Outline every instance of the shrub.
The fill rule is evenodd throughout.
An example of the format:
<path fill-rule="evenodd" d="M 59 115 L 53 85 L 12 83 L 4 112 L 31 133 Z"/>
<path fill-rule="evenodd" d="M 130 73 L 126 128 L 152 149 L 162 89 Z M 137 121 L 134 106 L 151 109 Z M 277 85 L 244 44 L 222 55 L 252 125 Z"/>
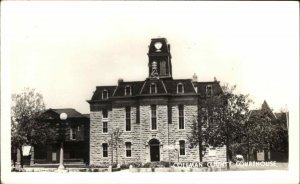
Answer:
<path fill-rule="evenodd" d="M 141 168 L 142 167 L 142 163 L 140 162 L 130 162 L 132 163 L 123 164 L 120 166 L 122 170 L 123 169 L 128 169 L 131 164 L 134 168 Z"/>
<path fill-rule="evenodd" d="M 110 165 L 109 164 L 95 165 L 91 164 L 93 165 L 89 165 L 87 168 L 91 169 L 96 168 L 106 168 Z"/>
<path fill-rule="evenodd" d="M 157 162 L 148 162 L 141 167 L 145 168 L 149 168 L 162 167 L 170 167 L 170 164 L 171 166 L 175 163 L 171 162 L 171 164 L 169 162 L 163 161 L 159 161 Z"/>
<path fill-rule="evenodd" d="M 202 162 L 202 167 L 208 167 L 207 163 L 208 164 L 209 163 L 205 162 Z"/>

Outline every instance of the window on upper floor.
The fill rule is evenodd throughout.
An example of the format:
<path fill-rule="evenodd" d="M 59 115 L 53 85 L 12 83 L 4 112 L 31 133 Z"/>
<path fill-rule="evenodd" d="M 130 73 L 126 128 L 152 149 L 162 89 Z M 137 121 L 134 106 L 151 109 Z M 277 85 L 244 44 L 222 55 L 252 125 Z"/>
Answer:
<path fill-rule="evenodd" d="M 154 94 L 157 93 L 157 87 L 155 83 L 151 83 L 150 86 L 150 94 Z"/>
<path fill-rule="evenodd" d="M 103 109 L 102 112 L 102 118 L 104 119 L 108 118 L 108 113 L 107 109 Z"/>
<path fill-rule="evenodd" d="M 70 140 L 76 140 L 76 128 L 72 127 L 70 127 Z"/>
<path fill-rule="evenodd" d="M 206 95 L 207 97 L 211 97 L 213 93 L 212 88 L 212 86 L 211 85 L 207 85 L 206 88 Z"/>
<path fill-rule="evenodd" d="M 179 129 L 184 129 L 184 106 L 183 105 L 179 105 L 178 107 L 178 111 L 179 123 Z"/>
<path fill-rule="evenodd" d="M 161 76 L 167 75 L 167 74 L 166 70 L 167 72 L 166 65 L 166 60 L 165 62 L 164 60 L 160 62 L 160 75 L 163 75 Z"/>
<path fill-rule="evenodd" d="M 108 98 L 108 92 L 105 88 L 102 92 L 102 98 L 103 100 L 107 100 Z"/>
<path fill-rule="evenodd" d="M 102 149 L 103 157 L 108 157 L 108 144 L 107 143 L 103 143 L 102 145 Z"/>
<path fill-rule="evenodd" d="M 180 150 L 180 155 L 185 155 L 185 141 L 184 140 L 180 140 L 179 142 Z"/>
<path fill-rule="evenodd" d="M 126 123 L 125 127 L 125 131 L 131 131 L 131 108 L 130 107 L 126 107 L 125 110 L 126 111 L 125 114 L 125 119 Z"/>
<path fill-rule="evenodd" d="M 178 83 L 177 86 L 177 93 L 184 93 L 184 88 L 182 83 Z"/>
<path fill-rule="evenodd" d="M 102 131 L 103 133 L 107 133 L 108 131 L 108 122 L 107 121 L 103 121 L 102 123 L 103 125 L 102 129 L 103 127 Z"/>
<path fill-rule="evenodd" d="M 131 96 L 131 86 L 127 85 L 125 88 L 125 96 Z"/>
<path fill-rule="evenodd" d="M 151 130 L 157 130 L 157 124 L 156 109 L 156 105 L 151 105 Z"/>
<path fill-rule="evenodd" d="M 131 142 L 127 142 L 125 143 L 126 151 L 126 157 L 131 157 Z"/>

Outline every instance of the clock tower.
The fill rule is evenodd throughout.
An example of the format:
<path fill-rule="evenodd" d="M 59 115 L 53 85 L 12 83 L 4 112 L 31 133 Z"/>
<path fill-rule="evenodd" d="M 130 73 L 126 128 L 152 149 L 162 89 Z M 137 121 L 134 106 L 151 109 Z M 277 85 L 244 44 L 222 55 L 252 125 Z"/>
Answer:
<path fill-rule="evenodd" d="M 149 69 L 149 78 L 172 78 L 172 68 L 171 59 L 170 46 L 165 38 L 153 38 L 155 39 L 151 39 L 151 42 L 149 46 L 149 51 L 148 53 L 149 61 L 148 65 Z"/>

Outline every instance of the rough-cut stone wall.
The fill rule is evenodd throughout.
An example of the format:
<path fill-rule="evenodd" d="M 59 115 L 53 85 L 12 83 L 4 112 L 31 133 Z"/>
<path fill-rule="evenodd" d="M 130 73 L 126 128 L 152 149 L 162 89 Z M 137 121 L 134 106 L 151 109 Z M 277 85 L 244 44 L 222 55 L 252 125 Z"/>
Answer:
<path fill-rule="evenodd" d="M 199 152 L 197 147 L 195 148 L 189 148 L 188 137 L 192 132 L 192 127 L 193 123 L 196 119 L 197 113 L 197 106 L 195 105 L 184 105 L 184 129 L 179 129 L 179 118 L 178 105 L 174 105 L 173 107 L 172 105 L 172 125 L 171 123 L 169 127 L 170 137 L 169 143 L 174 145 L 181 140 L 185 140 L 185 155 L 179 155 L 179 160 L 178 157 L 178 151 L 176 150 L 172 151 L 171 156 L 171 161 L 174 162 L 199 161 Z"/>
<path fill-rule="evenodd" d="M 203 158 L 203 162 L 226 162 L 226 147 L 225 145 L 221 147 L 217 147 L 213 148 L 214 147 L 207 148 L 207 151 L 206 149 L 205 154 Z"/>
<path fill-rule="evenodd" d="M 140 106 L 140 114 L 141 132 L 142 148 L 141 161 L 144 162 L 150 162 L 150 147 L 148 144 L 151 139 L 157 139 L 160 143 L 160 160 L 168 161 L 168 151 L 166 146 L 168 143 L 168 128 L 167 105 L 157 105 L 157 130 L 151 130 L 151 107 L 149 106 Z"/>
<path fill-rule="evenodd" d="M 91 112 L 90 115 L 90 165 L 99 165 L 101 161 L 103 161 L 102 157 L 101 139 L 102 129 L 102 112 L 100 111 L 98 112 Z"/>
<path fill-rule="evenodd" d="M 131 131 L 126 131 L 125 126 L 126 125 L 125 114 L 126 113 L 125 108 L 113 108 L 113 114 L 115 115 L 113 119 L 114 125 L 114 129 L 119 127 L 119 129 L 124 132 L 121 134 L 121 138 L 122 142 L 119 146 L 118 151 L 118 163 L 124 163 L 135 162 L 140 160 L 141 143 L 140 134 L 140 124 L 136 124 L 136 107 L 131 107 Z M 131 145 L 131 157 L 126 157 L 126 148 L 125 143 L 130 141 Z"/>
<path fill-rule="evenodd" d="M 113 160 L 115 163 L 117 158 L 119 164 L 134 162 L 144 162 L 142 163 L 150 162 L 150 147 L 148 143 L 152 139 L 157 139 L 160 143 L 160 161 L 183 162 L 199 162 L 199 151 L 198 147 L 193 148 L 189 148 L 188 137 L 192 132 L 192 127 L 193 123 L 196 119 L 197 113 L 197 105 L 184 105 L 184 117 L 185 129 L 179 130 L 178 105 L 171 105 L 172 117 L 172 123 L 168 125 L 168 109 L 167 105 L 157 105 L 157 130 L 151 130 L 151 105 L 144 105 L 140 107 L 140 123 L 136 124 L 136 107 L 131 107 L 131 131 L 125 131 L 125 107 L 112 108 L 112 111 L 108 111 L 108 133 L 103 133 L 102 130 L 103 126 L 102 111 L 91 112 L 90 117 L 90 165 L 102 165 L 111 163 L 111 146 L 108 147 L 108 157 L 103 157 L 102 151 L 103 153 L 102 143 L 108 143 L 110 138 L 109 135 L 114 129 L 118 128 L 123 131 L 121 138 L 123 141 L 118 148 L 118 155 L 115 150 L 113 153 Z M 216 155 L 211 155 L 207 152 L 202 161 L 226 161 L 226 146 L 223 147 L 215 148 L 215 152 L 211 151 Z M 180 140 L 185 140 L 185 155 L 180 155 L 178 160 L 178 150 L 168 150 L 169 145 L 176 146 L 174 144 Z M 125 142 L 131 142 L 131 157 L 126 157 L 126 149 Z"/>

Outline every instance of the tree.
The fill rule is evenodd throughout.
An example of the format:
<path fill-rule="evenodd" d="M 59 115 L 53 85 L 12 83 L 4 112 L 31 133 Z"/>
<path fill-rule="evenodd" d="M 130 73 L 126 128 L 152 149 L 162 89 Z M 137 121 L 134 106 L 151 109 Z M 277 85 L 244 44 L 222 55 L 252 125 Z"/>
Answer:
<path fill-rule="evenodd" d="M 238 142 L 241 138 L 243 136 L 242 129 L 246 119 L 251 101 L 247 95 L 233 93 L 237 86 L 229 87 L 227 84 L 222 86 L 223 93 L 217 96 L 212 97 L 204 101 L 202 105 L 199 110 L 199 117 L 195 122 L 193 126 L 197 126 L 193 131 L 192 135 L 188 138 L 191 146 L 197 145 L 204 150 L 209 146 L 220 147 L 226 145 L 226 155 L 227 167 L 229 170 L 229 152 L 233 150 L 235 146 L 234 143 Z"/>
<path fill-rule="evenodd" d="M 260 110 L 255 110 L 251 112 L 251 116 L 245 125 L 245 133 L 247 139 L 243 141 L 246 142 L 247 140 L 248 151 L 248 155 L 250 155 L 250 150 L 259 150 L 284 152 L 288 153 L 288 132 L 286 124 L 286 117 L 280 117 L 276 118 L 271 112 L 265 109 Z M 284 113 L 278 113 L 281 114 L 286 114 Z"/>
<path fill-rule="evenodd" d="M 116 152 L 116 164 L 118 164 L 118 150 L 119 144 L 120 144 L 124 141 L 121 138 L 121 136 L 123 132 L 124 131 L 122 131 L 118 128 L 114 129 L 110 134 L 110 137 L 109 144 L 111 147 L 111 164 L 113 167 L 113 152 L 115 148 Z"/>
<path fill-rule="evenodd" d="M 271 149 L 275 151 L 283 152 L 288 153 L 289 146 L 288 137 L 288 121 L 287 112 L 281 112 L 280 114 L 279 112 L 279 117 L 277 117 L 277 119 L 272 122 L 275 128 L 275 134 L 272 141 Z"/>
<path fill-rule="evenodd" d="M 39 120 L 39 117 L 45 109 L 45 107 L 42 95 L 40 93 L 36 93 L 34 89 L 26 88 L 19 94 L 12 94 L 11 121 L 11 145 L 14 150 L 19 149 L 21 154 L 21 167 L 23 167 L 23 161 L 22 156 L 23 158 L 22 147 L 24 145 L 30 145 L 43 144 L 52 137 L 56 134 L 49 123 L 43 122 Z"/>

